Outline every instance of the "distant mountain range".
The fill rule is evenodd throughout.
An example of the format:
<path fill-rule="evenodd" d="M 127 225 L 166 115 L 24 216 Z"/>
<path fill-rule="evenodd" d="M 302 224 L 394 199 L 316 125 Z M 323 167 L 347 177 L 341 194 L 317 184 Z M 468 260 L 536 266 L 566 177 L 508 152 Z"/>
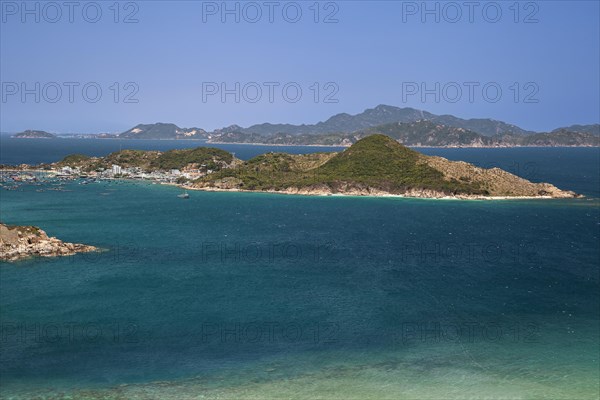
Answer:
<path fill-rule="evenodd" d="M 293 145 L 325 145 L 348 146 L 366 136 L 376 133 L 384 133 L 409 146 L 462 146 L 477 147 L 492 146 L 496 147 L 523 146 L 598 146 L 600 135 L 600 124 L 586 125 L 575 125 L 556 129 L 551 132 L 533 132 L 508 123 L 491 119 L 464 119 L 450 115 L 437 115 L 421 110 L 382 105 L 355 115 L 343 113 L 337 114 L 322 122 L 300 125 L 263 123 L 244 128 L 238 125 L 233 125 L 210 132 L 200 128 L 181 128 L 172 123 L 140 124 L 118 135 L 96 135 L 100 138 L 149 139 L 199 139 L 214 143 L 251 143 Z M 30 132 L 41 132 L 45 134 L 55 136 L 42 131 L 25 131 L 13 137 L 34 137 Z"/>
<path fill-rule="evenodd" d="M 221 129 L 215 130 L 212 134 L 217 135 L 232 133 L 239 133 L 256 134 L 264 136 L 279 134 L 288 134 L 292 135 L 309 134 L 344 133 L 351 133 L 368 128 L 385 124 L 399 122 L 414 122 L 424 120 L 430 121 L 453 127 L 472 130 L 484 136 L 491 136 L 502 133 L 531 134 L 535 132 L 525 130 L 517 126 L 492 119 L 463 119 L 450 115 L 437 115 L 424 111 L 411 108 L 402 108 L 385 105 L 380 105 L 372 109 L 368 109 L 361 113 L 354 115 L 343 113 L 332 116 L 328 120 L 312 125 L 271 124 L 265 123 L 244 128 L 234 125 Z"/>
<path fill-rule="evenodd" d="M 407 146 L 422 147 L 497 147 L 542 146 L 552 147 L 561 146 L 600 146 L 600 136 L 594 135 L 590 133 L 569 131 L 565 129 L 561 129 L 548 133 L 536 133 L 525 135 L 514 133 L 507 133 L 491 136 L 485 136 L 468 129 L 452 127 L 426 120 L 416 122 L 404 123 L 405 122 L 385 124 L 348 134 L 323 134 L 317 135 L 303 134 L 299 135 L 283 134 L 278 134 L 262 137 L 255 134 L 235 133 L 224 134 L 215 139 L 208 140 L 210 142 L 241 143 L 261 143 L 275 145 L 322 145 L 349 146 L 366 137 L 375 134 L 384 134 Z"/>

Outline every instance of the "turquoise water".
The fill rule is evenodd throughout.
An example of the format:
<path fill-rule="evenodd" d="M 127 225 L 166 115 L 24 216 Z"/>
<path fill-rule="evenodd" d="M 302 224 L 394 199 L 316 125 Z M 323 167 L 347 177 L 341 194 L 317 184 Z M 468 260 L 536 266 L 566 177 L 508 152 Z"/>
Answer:
<path fill-rule="evenodd" d="M 90 244 L 106 249 L 101 253 L 0 264 L 0 393 L 2 398 L 273 399 L 277 398 L 396 399 L 538 399 L 597 399 L 599 395 L 599 272 L 600 202 L 592 195 L 578 200 L 480 201 L 418 200 L 392 198 L 308 197 L 265 194 L 192 192 L 189 200 L 178 199 L 178 188 L 141 183 L 116 182 L 85 185 L 67 184 L 68 191 L 35 192 L 35 185 L 19 191 L 0 190 L 2 222 L 37 225 L 63 240 Z M 555 183 L 563 177 L 565 190 L 577 185 L 590 195 L 596 192 L 596 153 L 586 153 L 593 157 L 551 168 L 538 165 L 539 179 Z M 499 152 L 523 162 L 532 158 Z"/>

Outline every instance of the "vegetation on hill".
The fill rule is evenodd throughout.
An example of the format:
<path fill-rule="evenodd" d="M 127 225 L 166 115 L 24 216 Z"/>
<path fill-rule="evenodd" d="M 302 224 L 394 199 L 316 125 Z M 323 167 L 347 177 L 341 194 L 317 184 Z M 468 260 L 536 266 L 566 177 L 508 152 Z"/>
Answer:
<path fill-rule="evenodd" d="M 79 167 L 84 165 L 90 162 L 91 158 L 91 157 L 86 155 L 80 154 L 72 154 L 65 157 L 60 161 L 56 165 L 62 166 Z"/>
<path fill-rule="evenodd" d="M 229 164 L 233 161 L 233 157 L 231 153 L 220 149 L 207 147 L 199 147 L 194 149 L 176 150 L 170 150 L 159 155 L 155 160 L 150 163 L 150 167 L 154 169 L 166 170 L 173 169 L 181 169 L 191 164 L 203 165 L 208 169 L 213 170 L 217 169 L 224 164 Z"/>
<path fill-rule="evenodd" d="M 354 182 L 394 193 L 414 189 L 427 189 L 438 190 L 445 193 L 468 193 L 487 194 L 480 190 L 478 186 L 456 180 L 445 180 L 443 173 L 421 162 L 420 153 L 403 146 L 386 135 L 376 134 L 359 141 L 345 151 L 338 154 L 319 168 L 319 173 L 322 181 L 329 186 L 335 185 L 339 182 Z"/>
<path fill-rule="evenodd" d="M 285 153 L 267 153 L 251 159 L 231 169 L 225 169 L 209 175 L 204 179 L 198 180 L 202 184 L 216 181 L 248 190 L 281 190 L 295 184 L 308 185 L 317 183 L 318 167 L 336 154 L 332 153 L 316 153 L 304 155 L 293 155 Z"/>
<path fill-rule="evenodd" d="M 480 189 L 479 185 L 454 179 L 445 179 L 443 173 L 421 162 L 420 154 L 404 146 L 384 135 L 373 135 L 361 140 L 343 152 L 335 154 L 290 155 L 282 153 L 270 153 L 256 157 L 234 169 L 227 169 L 200 179 L 195 183 L 200 186 L 217 186 L 222 184 L 248 190 L 284 190 L 290 188 L 325 187 L 335 192 L 350 184 L 359 187 L 368 187 L 392 193 L 402 193 L 412 189 L 421 189 L 434 190 L 450 194 L 466 193 L 486 195 L 485 191 Z"/>
<path fill-rule="evenodd" d="M 228 166 L 235 161 L 232 154 L 220 149 L 207 147 L 200 147 L 192 149 L 172 150 L 164 152 L 139 150 L 122 150 L 118 152 L 114 152 L 102 158 L 93 158 L 83 155 L 69 155 L 55 165 L 64 166 L 79 167 L 86 171 L 111 168 L 113 164 L 118 165 L 124 168 L 139 168 L 145 171 L 183 169 L 187 167 L 194 168 L 203 168 L 211 170 L 218 170 Z"/>

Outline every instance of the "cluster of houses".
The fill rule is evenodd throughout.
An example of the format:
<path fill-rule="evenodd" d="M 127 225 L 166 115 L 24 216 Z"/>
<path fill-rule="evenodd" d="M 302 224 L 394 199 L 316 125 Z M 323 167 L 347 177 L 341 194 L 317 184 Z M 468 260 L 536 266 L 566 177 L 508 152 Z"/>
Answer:
<path fill-rule="evenodd" d="M 198 169 L 186 169 L 182 170 L 176 169 L 172 169 L 168 171 L 158 171 L 147 172 L 138 167 L 133 167 L 125 168 L 119 165 L 113 164 L 110 169 L 101 168 L 95 171 L 87 172 L 83 172 L 77 167 L 72 168 L 68 166 L 63 167 L 56 171 L 56 176 L 63 178 L 74 178 L 81 177 L 88 178 L 105 179 L 124 178 L 146 180 L 152 180 L 162 182 L 173 183 L 182 178 L 193 180 L 214 172 L 203 165 Z"/>

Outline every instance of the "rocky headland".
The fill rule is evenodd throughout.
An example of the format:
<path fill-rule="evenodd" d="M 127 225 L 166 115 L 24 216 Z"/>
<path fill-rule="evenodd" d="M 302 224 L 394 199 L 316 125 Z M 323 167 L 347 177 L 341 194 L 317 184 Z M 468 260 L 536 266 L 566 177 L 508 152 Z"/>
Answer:
<path fill-rule="evenodd" d="M 0 223 L 0 261 L 7 261 L 11 262 L 31 257 L 45 257 L 66 256 L 78 253 L 99 251 L 97 247 L 82 244 L 70 243 L 64 242 L 54 237 L 49 237 L 46 232 L 39 228 L 34 226 L 17 226 Z"/>

